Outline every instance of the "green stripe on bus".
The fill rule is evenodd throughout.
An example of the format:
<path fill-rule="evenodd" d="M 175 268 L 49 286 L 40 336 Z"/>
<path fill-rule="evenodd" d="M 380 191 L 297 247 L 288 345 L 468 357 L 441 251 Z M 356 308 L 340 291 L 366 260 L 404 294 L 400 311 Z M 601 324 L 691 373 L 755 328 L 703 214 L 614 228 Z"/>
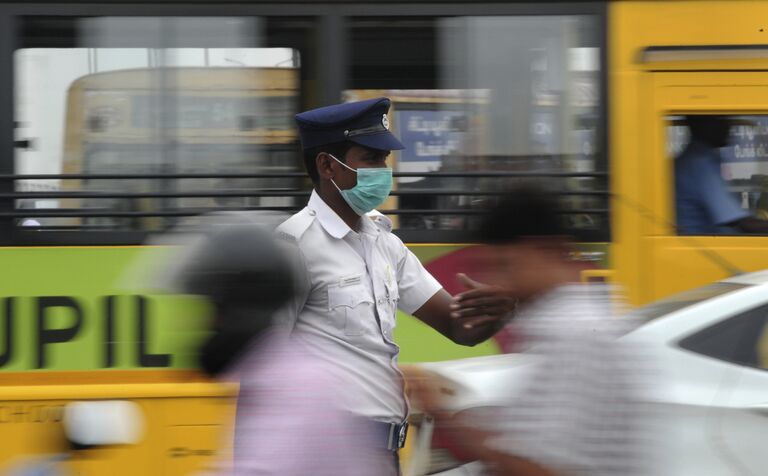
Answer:
<path fill-rule="evenodd" d="M 195 350 L 204 337 L 208 314 L 203 300 L 182 296 L 165 296 L 128 290 L 121 286 L 128 268 L 141 252 L 147 253 L 147 248 L 134 247 L 30 248 L 0 248 L 0 262 L 5 272 L 0 279 L 3 291 L 0 307 L 0 371 L 130 369 L 191 368 L 195 366 Z M 407 362 L 441 360 L 498 353 L 494 343 L 469 348 L 456 345 L 410 316 L 400 315 L 396 335 L 401 347 L 401 360 Z M 412 249 L 425 262 L 458 248 L 453 246 L 417 246 Z M 150 250 L 150 256 L 164 254 L 162 249 Z"/>

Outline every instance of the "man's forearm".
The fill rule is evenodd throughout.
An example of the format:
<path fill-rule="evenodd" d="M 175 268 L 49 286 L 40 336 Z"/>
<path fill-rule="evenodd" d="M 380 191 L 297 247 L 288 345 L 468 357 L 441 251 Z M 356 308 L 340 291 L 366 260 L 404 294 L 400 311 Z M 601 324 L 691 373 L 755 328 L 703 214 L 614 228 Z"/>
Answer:
<path fill-rule="evenodd" d="M 448 319 L 452 320 L 451 325 L 451 334 L 450 339 L 457 344 L 468 346 L 473 346 L 486 341 L 500 331 L 503 327 L 503 323 L 499 321 L 491 322 L 480 325 L 470 328 L 466 328 L 460 320 L 453 319 L 449 315 Z"/>
<path fill-rule="evenodd" d="M 460 345 L 473 346 L 486 340 L 494 335 L 503 327 L 507 320 L 504 316 L 505 308 L 498 305 L 492 308 L 493 314 L 483 314 L 483 309 L 471 309 L 472 313 L 468 315 L 462 314 L 466 312 L 455 308 L 452 296 L 442 288 L 413 314 L 420 320 L 439 332 L 452 341 Z"/>
<path fill-rule="evenodd" d="M 734 226 L 744 233 L 757 234 L 768 234 L 768 221 L 756 218 L 757 217 L 750 216 L 737 221 L 730 225 Z"/>

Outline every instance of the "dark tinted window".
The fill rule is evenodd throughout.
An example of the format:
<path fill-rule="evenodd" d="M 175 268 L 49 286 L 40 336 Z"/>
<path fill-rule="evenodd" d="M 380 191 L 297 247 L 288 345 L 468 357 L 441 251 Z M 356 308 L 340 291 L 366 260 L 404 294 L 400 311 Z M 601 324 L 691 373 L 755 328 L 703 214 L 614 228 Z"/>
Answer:
<path fill-rule="evenodd" d="M 768 306 L 764 306 L 730 318 L 684 339 L 679 344 L 682 348 L 705 355 L 736 364 L 764 369 L 768 368 L 768 333 L 766 333 L 766 325 L 768 314 Z"/>

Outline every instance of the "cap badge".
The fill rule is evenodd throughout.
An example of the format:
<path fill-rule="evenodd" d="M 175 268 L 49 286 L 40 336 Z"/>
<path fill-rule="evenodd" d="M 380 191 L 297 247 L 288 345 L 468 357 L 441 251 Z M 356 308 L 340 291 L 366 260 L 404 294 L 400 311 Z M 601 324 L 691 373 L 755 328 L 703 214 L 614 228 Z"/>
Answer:
<path fill-rule="evenodd" d="M 382 119 L 382 126 L 387 130 L 389 130 L 389 123 L 388 118 L 386 114 L 383 114 Z"/>

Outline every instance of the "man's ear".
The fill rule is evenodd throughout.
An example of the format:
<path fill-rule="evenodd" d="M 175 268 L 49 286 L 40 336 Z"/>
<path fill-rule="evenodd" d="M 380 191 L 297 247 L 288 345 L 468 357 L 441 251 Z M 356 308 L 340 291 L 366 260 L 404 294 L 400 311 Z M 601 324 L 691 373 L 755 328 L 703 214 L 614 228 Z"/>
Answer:
<path fill-rule="evenodd" d="M 328 154 L 324 152 L 319 152 L 315 159 L 316 163 L 316 167 L 318 172 L 319 177 L 327 180 L 332 179 L 334 174 L 333 170 L 331 166 L 332 159 Z"/>

